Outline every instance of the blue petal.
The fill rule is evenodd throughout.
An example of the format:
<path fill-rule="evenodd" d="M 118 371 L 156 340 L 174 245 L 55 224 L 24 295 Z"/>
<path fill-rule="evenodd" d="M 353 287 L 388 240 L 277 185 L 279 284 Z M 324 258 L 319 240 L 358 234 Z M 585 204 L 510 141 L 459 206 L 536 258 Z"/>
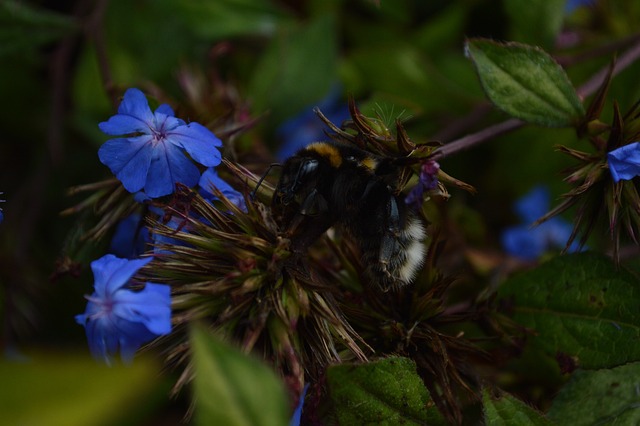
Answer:
<path fill-rule="evenodd" d="M 142 224 L 142 215 L 134 213 L 119 222 L 116 228 L 113 236 L 111 240 L 109 251 L 116 256 L 129 259 L 135 258 L 144 253 L 145 246 L 150 241 L 149 234 L 147 227 Z"/>
<path fill-rule="evenodd" d="M 157 335 L 168 334 L 171 330 L 171 307 L 170 286 L 162 284 L 147 283 L 143 290 L 134 292 L 129 290 L 122 290 L 118 291 L 114 299 L 114 314 L 119 317 L 128 321 L 142 323 L 148 330 Z"/>
<path fill-rule="evenodd" d="M 143 121 L 137 118 L 129 116 L 117 114 L 109 118 L 108 121 L 99 123 L 100 130 L 106 134 L 116 136 L 140 133 L 147 134 L 151 134 L 150 124 Z"/>
<path fill-rule="evenodd" d="M 105 299 L 110 295 L 107 291 L 107 285 L 114 270 L 119 268 L 125 264 L 128 260 L 118 258 L 112 254 L 108 254 L 92 262 L 91 267 L 94 277 L 94 287 L 97 297 L 101 299 Z M 88 304 L 89 307 L 92 304 Z"/>
<path fill-rule="evenodd" d="M 636 142 L 622 146 L 608 153 L 607 156 L 609 167 L 613 179 L 616 183 L 622 180 L 631 180 L 636 176 L 640 175 L 640 142 Z"/>
<path fill-rule="evenodd" d="M 158 106 L 159 107 L 155 110 L 154 114 L 158 114 L 158 113 L 173 117 L 175 116 L 174 110 L 167 104 L 162 104 Z"/>
<path fill-rule="evenodd" d="M 98 154 L 101 162 L 110 168 L 110 169 L 122 183 L 126 190 L 133 193 L 137 192 L 145 186 L 154 150 L 152 143 L 152 137 L 146 135 L 134 138 L 122 138 L 112 139 L 103 144 L 99 149 Z"/>
<path fill-rule="evenodd" d="M 595 2 L 597 0 L 568 0 L 565 5 L 565 14 L 569 14 L 579 7 L 592 6 Z"/>
<path fill-rule="evenodd" d="M 134 260 L 120 259 L 113 255 L 109 254 L 91 263 L 91 267 L 93 272 L 95 281 L 94 286 L 96 292 L 100 298 L 110 297 L 120 288 L 125 285 L 138 270 L 150 262 L 152 257 Z"/>
<path fill-rule="evenodd" d="M 187 125 L 178 127 L 166 133 L 166 140 L 185 149 L 195 161 L 207 167 L 214 167 L 220 164 L 221 160 L 221 155 L 217 147 L 222 146 L 222 143 L 210 130 L 196 122 L 193 122 Z"/>
<path fill-rule="evenodd" d="M 305 398 L 309 385 L 310 384 L 306 384 L 304 387 L 297 406 L 294 412 L 290 421 L 289 426 L 299 426 Z"/>
<path fill-rule="evenodd" d="M 528 193 L 518 200 L 515 204 L 515 211 L 523 222 L 528 223 L 532 223 L 542 216 L 548 211 L 549 207 L 550 194 L 548 189 L 544 186 L 537 186 Z"/>
<path fill-rule="evenodd" d="M 105 133 L 111 135 L 124 135 L 138 132 L 149 133 L 151 128 L 153 128 L 153 114 L 150 109 L 145 95 L 138 89 L 133 88 L 127 90 L 124 95 L 123 99 L 119 106 L 117 115 L 112 116 L 108 121 L 99 124 L 100 129 Z"/>
<path fill-rule="evenodd" d="M 173 252 L 165 247 L 160 247 L 166 245 L 171 245 L 185 247 L 189 247 L 191 246 L 181 240 L 179 240 L 170 236 L 163 235 L 157 232 L 153 232 L 153 242 L 154 246 L 153 250 L 155 254 L 168 254 Z M 172 216 L 168 222 L 164 224 L 178 233 L 178 231 L 188 233 L 189 231 L 189 224 L 186 218 L 180 217 Z"/>
<path fill-rule="evenodd" d="M 187 186 L 192 187 L 196 185 L 200 177 L 200 173 L 198 169 L 182 150 L 174 145 L 166 143 L 161 145 L 156 146 L 153 159 L 150 166 L 146 183 L 144 187 L 145 193 L 151 197 L 155 198 L 173 193 L 175 189 L 175 184 L 179 182 Z"/>
<path fill-rule="evenodd" d="M 158 336 L 147 329 L 144 324 L 127 321 L 119 318 L 116 322 L 116 326 L 118 339 L 118 343 L 122 360 L 126 363 L 131 363 L 136 351 L 144 344 L 154 339 Z"/>
<path fill-rule="evenodd" d="M 312 108 L 316 105 L 330 121 L 338 125 L 350 117 L 348 107 L 345 103 L 341 101 L 341 91 L 339 86 L 335 85 L 327 96 L 318 103 L 303 109 L 298 115 L 283 122 L 277 131 L 277 137 L 283 141 L 279 150 L 276 156 L 279 161 L 283 161 L 298 151 L 311 143 L 326 139 L 325 133 L 328 129 L 315 113 Z"/>
<path fill-rule="evenodd" d="M 90 351 L 93 357 L 99 360 L 103 361 L 109 365 L 112 363 L 112 355 L 118 350 L 118 341 L 117 330 L 112 320 L 107 317 L 101 317 L 97 319 L 91 319 L 87 317 L 84 322 L 85 330 Z"/>
<path fill-rule="evenodd" d="M 185 126 L 184 121 L 178 118 L 160 113 L 156 113 L 154 117 L 154 123 L 155 129 L 165 137 L 173 130 L 179 127 Z"/>
<path fill-rule="evenodd" d="M 545 235 L 539 232 L 537 228 L 531 228 L 527 225 L 519 225 L 507 229 L 502 233 L 501 238 L 503 248 L 510 254 L 514 256 L 529 260 L 534 260 L 544 253 L 545 247 Z"/>
<path fill-rule="evenodd" d="M 202 175 L 198 184 L 204 192 L 205 198 L 212 199 L 218 199 L 213 195 L 212 188 L 216 188 L 228 199 L 234 204 L 246 212 L 246 207 L 244 198 L 242 194 L 234 189 L 234 188 L 225 181 L 219 177 L 215 168 L 208 168 Z"/>

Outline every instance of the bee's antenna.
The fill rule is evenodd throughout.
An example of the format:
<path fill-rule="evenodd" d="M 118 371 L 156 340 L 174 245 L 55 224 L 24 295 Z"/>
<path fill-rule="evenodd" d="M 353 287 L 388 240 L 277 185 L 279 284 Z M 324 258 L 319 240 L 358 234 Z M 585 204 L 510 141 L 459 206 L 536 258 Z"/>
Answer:
<path fill-rule="evenodd" d="M 282 164 L 278 163 L 272 163 L 258 181 L 256 186 L 250 195 L 251 200 L 254 200 L 257 192 L 263 181 L 270 172 L 274 167 L 282 167 Z"/>

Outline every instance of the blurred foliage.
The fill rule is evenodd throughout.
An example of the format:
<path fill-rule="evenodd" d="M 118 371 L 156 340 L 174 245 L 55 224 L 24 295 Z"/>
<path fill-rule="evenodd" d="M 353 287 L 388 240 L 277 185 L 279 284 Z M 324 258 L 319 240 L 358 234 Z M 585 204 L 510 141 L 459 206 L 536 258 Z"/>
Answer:
<path fill-rule="evenodd" d="M 34 354 L 21 364 L 9 357 L 0 364 L 0 418 L 9 423 L 86 424 L 103 417 L 105 424 L 152 424 L 173 406 L 157 395 L 166 395 L 166 384 L 155 376 L 154 363 L 140 357 L 131 369 L 104 369 L 76 354 L 88 352 L 83 331 L 74 321 L 92 284 L 87 264 L 103 254 L 107 241 L 91 241 L 70 259 L 60 255 L 83 234 L 72 219 L 58 214 L 81 198 L 65 196 L 69 187 L 108 178 L 109 170 L 98 162 L 97 149 L 105 139 L 96 126 L 113 113 L 119 97 L 128 86 L 143 89 L 159 102 L 170 102 L 187 121 L 196 117 L 220 134 L 225 132 L 226 157 L 239 159 L 260 176 L 279 145 L 274 129 L 302 109 L 319 101 L 337 84 L 356 99 L 364 114 L 380 117 L 391 129 L 398 115 L 414 142 L 450 142 L 508 118 L 503 112 L 490 107 L 471 60 L 465 56 L 464 45 L 472 36 L 542 46 L 567 72 L 565 84 L 580 87 L 621 52 L 639 43 L 640 2 L 636 0 L 600 0 L 566 13 L 564 1 L 478 0 L 353 0 L 190 0 L 96 0 L 5 0 L 0 3 L 0 92 L 4 101 L 0 109 L 0 191 L 4 192 L 4 222 L 0 224 L 0 313 L 3 317 L 2 346 L 8 352 L 18 348 Z M 496 358 L 505 357 L 501 373 L 486 367 L 511 394 L 498 399 L 484 390 L 486 421 L 509 424 L 524 416 L 533 424 L 547 424 L 514 396 L 523 397 L 560 424 L 592 409 L 600 397 L 621 401 L 587 425 L 619 415 L 630 423 L 636 419 L 624 410 L 634 405 L 634 385 L 623 376 L 635 374 L 635 363 L 618 367 L 621 363 L 639 361 L 636 345 L 640 324 L 633 305 L 638 296 L 638 278 L 599 257 L 585 259 L 577 256 L 508 281 L 498 294 L 500 298 L 524 297 L 514 319 L 522 323 L 518 331 L 548 322 L 554 336 L 521 334 L 531 344 L 514 359 L 489 344 L 485 346 Z M 558 143 L 573 148 L 587 145 L 572 129 L 544 129 L 530 125 L 440 161 L 449 174 L 478 188 L 475 197 L 453 188 L 451 201 L 428 206 L 428 218 L 441 227 L 446 244 L 440 267 L 459 278 L 448 297 L 456 302 L 472 294 L 480 301 L 515 270 L 530 267 L 503 255 L 499 245 L 500 231 L 517 221 L 511 207 L 514 200 L 537 184 L 547 184 L 556 198 L 569 189 L 559 173 L 573 162 L 553 149 Z M 634 62 L 613 78 L 601 119 L 611 123 L 614 98 L 624 112 L 640 98 L 640 61 Z M 565 351 L 588 351 L 591 344 L 622 350 L 582 360 L 586 368 L 611 368 L 568 374 L 579 365 Z M 622 247 L 623 265 L 640 272 L 637 246 Z M 611 248 L 605 228 L 591 236 L 588 246 L 605 252 Z M 480 329 L 506 326 L 502 323 L 478 323 L 458 332 L 481 336 Z M 580 103 L 571 97 L 567 122 L 580 112 Z M 576 330 L 567 331 L 566 315 L 577 314 Z M 74 352 L 69 355 L 51 354 L 51 346 Z M 234 132 L 229 123 L 241 122 L 245 133 Z M 556 291 L 571 282 L 573 286 L 556 299 Z M 569 382 L 552 404 L 551 398 L 568 378 Z M 608 270 L 604 285 L 597 274 L 601 269 Z M 585 341 L 572 341 L 568 335 L 578 333 Z"/>
<path fill-rule="evenodd" d="M 170 382 L 159 377 L 160 364 L 152 357 L 141 357 L 134 366 L 117 366 L 112 368 L 97 364 L 90 356 L 69 352 L 44 352 L 5 358 L 0 363 L 0 376 L 4 382 L 0 394 L 0 411 L 4 424 L 76 425 L 94 424 L 98 425 L 135 424 L 150 416 L 155 408 L 166 404 Z"/>

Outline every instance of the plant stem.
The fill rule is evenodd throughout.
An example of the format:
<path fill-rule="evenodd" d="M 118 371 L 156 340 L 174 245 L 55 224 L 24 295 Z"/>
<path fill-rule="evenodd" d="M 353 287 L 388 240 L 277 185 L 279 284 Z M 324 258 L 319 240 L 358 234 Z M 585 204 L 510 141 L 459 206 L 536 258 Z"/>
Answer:
<path fill-rule="evenodd" d="M 102 84 L 115 110 L 118 105 L 118 94 L 112 78 L 107 51 L 106 40 L 104 30 L 104 22 L 106 11 L 108 6 L 109 0 L 97 0 L 94 11 L 87 21 L 87 32 L 89 37 L 93 42 L 95 47 Z"/>
<path fill-rule="evenodd" d="M 526 124 L 524 121 L 513 118 L 488 127 L 478 132 L 462 137 L 444 145 L 436 150 L 430 158 L 437 161 L 456 153 L 492 139 L 498 136 L 520 128 Z M 584 99 L 597 91 L 597 90 L 603 82 L 609 70 L 609 64 L 600 70 L 595 74 L 585 83 L 576 90 L 578 96 Z M 640 40 L 637 40 L 635 44 L 619 57 L 615 64 L 612 75 L 616 75 L 640 58 Z"/>

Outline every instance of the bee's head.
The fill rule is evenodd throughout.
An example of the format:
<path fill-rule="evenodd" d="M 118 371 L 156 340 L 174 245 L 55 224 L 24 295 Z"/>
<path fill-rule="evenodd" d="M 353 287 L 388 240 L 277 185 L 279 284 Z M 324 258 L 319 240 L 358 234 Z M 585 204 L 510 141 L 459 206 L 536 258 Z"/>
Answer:
<path fill-rule="evenodd" d="M 315 182 L 319 169 L 319 160 L 315 158 L 307 156 L 294 156 L 285 163 L 274 197 L 280 204 L 287 205 L 291 203 L 304 189 Z"/>

